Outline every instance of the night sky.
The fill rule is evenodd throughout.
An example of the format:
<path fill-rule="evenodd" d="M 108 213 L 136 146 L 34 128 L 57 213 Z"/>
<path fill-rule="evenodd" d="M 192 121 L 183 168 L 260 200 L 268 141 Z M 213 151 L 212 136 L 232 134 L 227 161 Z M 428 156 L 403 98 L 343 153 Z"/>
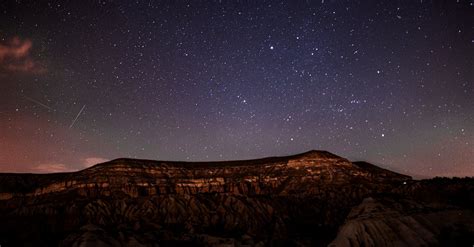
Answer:
<path fill-rule="evenodd" d="M 6 1 L 0 2 L 0 170 L 12 172 L 45 172 L 78 170 L 105 160 L 124 157 L 166 160 L 200 161 L 245 159 L 293 154 L 314 149 L 326 150 L 353 160 L 365 160 L 409 175 L 428 176 L 474 176 L 474 1 L 330 1 L 193 1 L 180 3 L 151 1 Z"/>

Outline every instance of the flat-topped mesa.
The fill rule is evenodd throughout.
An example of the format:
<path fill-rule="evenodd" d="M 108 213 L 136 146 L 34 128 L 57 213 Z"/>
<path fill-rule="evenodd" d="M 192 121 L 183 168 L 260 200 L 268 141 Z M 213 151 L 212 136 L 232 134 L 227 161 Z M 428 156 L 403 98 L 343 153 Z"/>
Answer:
<path fill-rule="evenodd" d="M 348 168 L 352 166 L 350 161 L 341 157 L 326 151 L 313 150 L 297 155 L 293 156 L 288 159 L 288 167 L 292 167 L 297 169 L 301 167 L 313 167 L 338 166 L 344 166 Z"/>
<path fill-rule="evenodd" d="M 92 167 L 83 171 L 79 172 L 89 178 L 106 173 L 108 177 L 129 178 L 128 182 L 151 183 L 156 183 L 160 182 L 167 183 L 173 182 L 180 183 L 181 181 L 216 180 L 227 182 L 255 182 L 264 183 L 284 179 L 288 177 L 296 178 L 307 177 L 312 180 L 325 180 L 334 178 L 347 173 L 355 176 L 360 175 L 364 172 L 352 165 L 350 161 L 325 151 L 311 151 L 304 153 L 290 156 L 262 158 L 262 159 L 230 161 L 204 162 L 184 162 L 162 161 L 127 159 L 118 159 Z"/>
<path fill-rule="evenodd" d="M 248 169 L 259 170 L 269 168 L 273 166 L 283 168 L 293 168 L 301 166 L 336 165 L 352 166 L 351 162 L 343 158 L 326 151 L 311 150 L 307 152 L 290 156 L 272 157 L 248 160 L 224 161 L 194 162 L 170 161 L 142 160 L 138 159 L 120 158 L 99 164 L 79 172 L 80 173 L 113 172 L 142 172 L 156 174 L 160 171 L 188 171 L 197 172 L 193 175 L 204 175 L 199 172 L 205 170 L 210 171 L 227 170 L 231 172 L 248 171 Z M 179 172 L 178 176 L 183 175 Z"/>
<path fill-rule="evenodd" d="M 299 154 L 293 156 L 295 157 L 299 157 L 297 156 L 309 158 L 324 159 L 345 159 L 330 152 L 323 150 L 312 150 Z"/>
<path fill-rule="evenodd" d="M 302 193 L 306 194 L 319 193 L 319 186 L 338 186 L 342 184 L 349 184 L 356 180 L 375 180 L 369 172 L 345 159 L 326 151 L 312 151 L 290 156 L 278 157 L 272 157 L 250 160 L 205 162 L 183 162 L 128 159 L 118 159 L 96 165 L 87 169 L 72 173 L 59 174 L 52 180 L 40 179 L 28 190 L 17 194 L 32 196 L 64 191 L 76 191 L 84 195 L 94 194 L 105 195 L 121 192 L 134 196 L 164 194 L 230 193 L 235 194 L 258 195 L 266 194 L 279 195 L 295 193 Z M 46 175 L 33 175 L 37 176 L 48 176 Z"/>

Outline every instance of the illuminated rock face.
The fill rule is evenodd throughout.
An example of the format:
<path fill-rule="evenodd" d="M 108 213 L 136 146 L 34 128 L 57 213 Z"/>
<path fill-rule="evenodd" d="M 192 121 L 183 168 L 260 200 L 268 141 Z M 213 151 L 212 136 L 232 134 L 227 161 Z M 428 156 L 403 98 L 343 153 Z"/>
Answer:
<path fill-rule="evenodd" d="M 354 165 L 350 161 L 327 152 L 321 151 L 311 151 L 300 155 L 243 161 L 190 163 L 182 162 L 168 162 L 126 159 L 119 159 L 98 165 L 85 170 L 73 173 L 66 173 L 52 181 L 43 179 L 26 191 L 19 193 L 12 192 L 18 196 L 34 196 L 74 190 L 83 195 L 95 194 L 106 195 L 120 191 L 133 197 L 172 194 L 225 193 L 249 195 L 285 195 L 297 193 L 302 194 L 317 194 L 322 192 L 321 185 L 340 185 L 350 183 L 356 180 L 375 181 L 376 174 Z M 391 172 L 384 182 L 409 180 L 410 177 Z"/>
<path fill-rule="evenodd" d="M 0 222 L 0 243 L 15 245 L 22 240 L 34 245 L 93 246 L 107 242 L 111 246 L 121 242 L 135 247 L 140 243 L 149 246 L 153 243 L 174 246 L 181 243 L 207 246 L 232 245 L 306 244 L 327 244 L 336 237 L 337 230 L 353 207 L 358 205 L 364 198 L 382 193 L 417 194 L 417 182 L 406 176 L 382 169 L 369 164 L 354 163 L 325 151 L 312 151 L 292 156 L 241 161 L 192 163 L 126 159 L 119 159 L 97 165 L 79 172 L 40 175 L 34 174 L 0 174 Z"/>

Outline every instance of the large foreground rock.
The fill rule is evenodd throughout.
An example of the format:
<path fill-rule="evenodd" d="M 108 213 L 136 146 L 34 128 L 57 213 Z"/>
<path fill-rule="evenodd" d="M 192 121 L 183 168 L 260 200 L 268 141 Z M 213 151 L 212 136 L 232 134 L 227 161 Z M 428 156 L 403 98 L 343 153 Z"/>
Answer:
<path fill-rule="evenodd" d="M 370 197 L 366 199 L 358 206 L 352 209 L 345 223 L 340 229 L 336 238 L 329 246 L 353 247 L 368 246 L 471 246 L 474 241 L 474 211 L 469 209 L 464 209 L 437 204 L 429 205 L 418 203 L 413 201 L 400 198 L 381 198 L 375 199 Z"/>

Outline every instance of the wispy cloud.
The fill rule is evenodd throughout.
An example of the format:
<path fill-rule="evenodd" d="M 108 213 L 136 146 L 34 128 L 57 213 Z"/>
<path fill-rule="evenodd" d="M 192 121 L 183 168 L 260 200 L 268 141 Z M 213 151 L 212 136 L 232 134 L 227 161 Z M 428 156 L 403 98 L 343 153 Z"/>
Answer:
<path fill-rule="evenodd" d="M 66 172 L 72 171 L 67 166 L 63 164 L 47 163 L 45 164 L 41 164 L 33 168 L 34 172 L 43 173 Z"/>
<path fill-rule="evenodd" d="M 5 42 L 0 43 L 0 70 L 14 72 L 37 73 L 42 73 L 46 71 L 46 68 L 38 62 L 33 59 L 31 52 L 33 45 L 32 41 L 28 39 L 23 40 L 18 37 L 15 37 Z"/>
<path fill-rule="evenodd" d="M 97 157 L 88 157 L 90 158 L 85 158 L 83 164 L 85 168 L 90 167 L 94 165 L 108 161 L 108 159 Z"/>
<path fill-rule="evenodd" d="M 69 166 L 65 164 L 59 163 L 43 163 L 36 166 L 31 169 L 32 172 L 39 173 L 47 173 L 66 172 L 70 172 L 82 170 L 82 169 L 90 167 L 97 164 L 105 162 L 110 160 L 104 158 L 98 157 L 87 157 L 89 158 L 84 158 L 81 165 L 78 170 L 77 166 Z"/>

